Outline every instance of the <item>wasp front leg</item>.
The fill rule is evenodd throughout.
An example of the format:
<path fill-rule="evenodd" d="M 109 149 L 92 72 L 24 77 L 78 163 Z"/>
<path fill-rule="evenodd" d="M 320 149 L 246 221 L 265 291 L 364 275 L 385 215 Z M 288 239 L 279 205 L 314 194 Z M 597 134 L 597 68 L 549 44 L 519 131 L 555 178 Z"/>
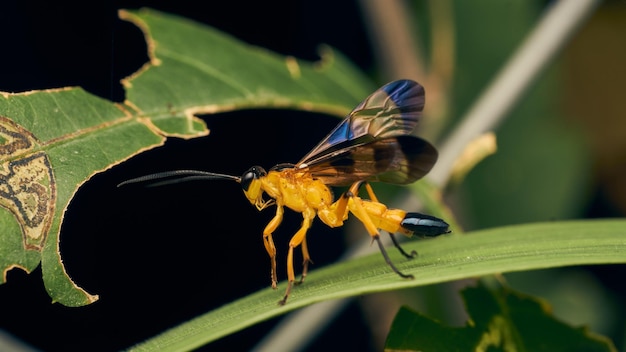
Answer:
<path fill-rule="evenodd" d="M 306 234 L 311 225 L 316 213 L 311 207 L 302 212 L 304 219 L 301 227 L 291 239 L 289 243 L 289 246 L 287 258 L 287 265 L 288 285 L 283 298 L 279 303 L 281 305 L 285 304 L 289 296 L 295 281 L 295 274 L 293 262 L 293 252 L 296 247 L 303 244 L 305 246 Z M 302 281 L 304 280 L 310 259 L 307 248 L 303 247 L 304 265 Z"/>
<path fill-rule="evenodd" d="M 282 222 L 284 210 L 282 205 L 277 205 L 276 209 L 276 213 L 274 217 L 268 224 L 265 228 L 263 232 L 263 242 L 267 252 L 270 257 L 271 263 L 271 278 L 272 288 L 276 289 L 277 285 L 276 262 L 276 248 L 274 243 L 272 234 Z"/>

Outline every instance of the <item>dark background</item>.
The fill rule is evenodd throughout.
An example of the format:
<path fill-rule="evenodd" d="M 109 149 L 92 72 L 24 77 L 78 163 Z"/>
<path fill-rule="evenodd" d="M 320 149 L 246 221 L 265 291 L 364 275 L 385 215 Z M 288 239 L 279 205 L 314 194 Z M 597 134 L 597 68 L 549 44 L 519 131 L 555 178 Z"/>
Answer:
<path fill-rule="evenodd" d="M 271 166 L 280 162 L 296 162 L 338 122 L 336 118 L 291 111 L 260 110 L 215 115 L 205 118 L 211 131 L 210 137 L 187 141 L 170 139 L 164 147 L 148 152 L 93 178 L 80 189 L 68 208 L 62 230 L 61 249 L 68 274 L 87 291 L 100 295 L 101 299 L 88 307 L 70 308 L 51 303 L 42 283 L 40 268 L 30 275 L 15 269 L 8 274 L 8 283 L 0 288 L 0 328 L 36 348 L 46 350 L 118 350 L 130 346 L 204 312 L 260 289 L 270 289 L 269 260 L 262 243 L 262 229 L 274 214 L 272 210 L 260 213 L 245 199 L 238 184 L 225 182 L 184 184 L 156 189 L 136 187 L 117 189 L 116 184 L 128 178 L 159 171 L 189 168 L 240 175 L 252 165 Z M 317 61 L 317 45 L 324 43 L 339 48 L 365 70 L 373 63 L 355 2 L 318 1 L 307 3 L 281 1 L 272 3 L 250 2 L 242 12 L 240 2 L 205 3 L 194 1 L 158 2 L 11 2 L 4 4 L 0 16 L 0 28 L 5 37 L 0 63 L 0 91 L 15 92 L 69 86 L 80 86 L 95 95 L 118 102 L 124 101 L 124 93 L 119 81 L 141 67 L 147 60 L 145 43 L 139 29 L 117 18 L 117 9 L 147 7 L 176 14 L 209 24 L 247 42 L 284 54 Z M 309 246 L 316 268 L 336 260 L 344 247 L 342 232 L 317 225 Z M 335 322 L 326 340 L 338 349 L 344 344 L 356 350 L 367 350 L 369 342 L 366 338 L 345 340 L 345 336 L 367 336 L 366 327 L 359 334 L 358 311 L 353 306 L 351 316 Z M 206 350 L 245 350 L 253 347 L 275 323 L 275 319 L 210 344 Z M 285 253 L 285 245 L 302 220 L 299 214 L 289 212 L 275 237 L 280 253 Z M 279 279 L 285 279 L 284 257 L 279 257 Z"/>

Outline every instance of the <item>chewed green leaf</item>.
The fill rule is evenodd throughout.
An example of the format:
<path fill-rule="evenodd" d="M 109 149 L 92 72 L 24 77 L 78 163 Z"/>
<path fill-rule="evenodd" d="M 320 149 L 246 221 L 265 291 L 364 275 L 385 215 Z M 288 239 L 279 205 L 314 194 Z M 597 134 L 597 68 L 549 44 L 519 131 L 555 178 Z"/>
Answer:
<path fill-rule="evenodd" d="M 617 351 L 607 338 L 590 333 L 587 329 L 572 327 L 554 318 L 550 313 L 546 303 L 535 298 L 518 293 L 507 287 L 494 283 L 490 285 L 482 282 L 476 287 L 467 288 L 462 293 L 472 322 L 463 327 L 448 327 L 405 307 L 401 308 L 395 318 L 388 336 L 385 351 L 453 351 L 457 350 L 494 351 L 589 351 L 607 352 Z"/>
<path fill-rule="evenodd" d="M 0 224 L 0 268 L 3 272 L 2 282 L 6 281 L 7 270 L 17 267 L 29 272 L 33 270 L 41 260 L 45 283 L 53 299 L 67 305 L 81 305 L 94 301 L 98 297 L 87 293 L 72 283 L 65 273 L 58 250 L 58 236 L 65 209 L 77 188 L 92 175 L 126 159 L 138 151 L 160 145 L 165 138 L 154 133 L 144 124 L 132 118 L 123 107 L 91 95 L 79 88 L 70 88 L 17 94 L 4 94 L 0 100 L 0 190 Z M 124 144 L 118 141 L 126 135 Z"/>
<path fill-rule="evenodd" d="M 149 115 L 154 124 L 160 124 L 162 120 L 237 109 L 259 107 L 290 108 L 321 111 L 342 115 L 376 88 L 361 76 L 343 57 L 327 48 L 322 51 L 322 61 L 318 63 L 304 62 L 292 57 L 285 57 L 263 49 L 245 44 L 228 35 L 188 20 L 150 10 L 120 12 L 121 17 L 134 23 L 144 30 L 151 60 L 150 68 L 126 80 L 128 100 L 144 114 Z"/>
<path fill-rule="evenodd" d="M 85 291 L 66 274 L 59 249 L 60 230 L 66 208 L 79 187 L 92 176 L 126 160 L 134 155 L 163 144 L 166 137 L 193 138 L 208 135 L 207 125 L 196 115 L 253 107 L 286 107 L 343 115 L 371 90 L 371 83 L 337 53 L 325 49 L 322 62 L 313 64 L 282 56 L 248 45 L 206 26 L 191 21 L 149 10 L 122 11 L 120 16 L 139 26 L 144 32 L 148 45 L 150 61 L 140 70 L 123 82 L 126 89 L 125 104 L 116 104 L 94 96 L 79 88 L 67 88 L 14 94 L 0 93 L 0 230 L 0 269 L 3 275 L 0 282 L 4 282 L 8 271 L 16 267 L 30 272 L 41 262 L 45 286 L 53 301 L 69 306 L 81 306 L 95 301 L 98 297 Z"/>

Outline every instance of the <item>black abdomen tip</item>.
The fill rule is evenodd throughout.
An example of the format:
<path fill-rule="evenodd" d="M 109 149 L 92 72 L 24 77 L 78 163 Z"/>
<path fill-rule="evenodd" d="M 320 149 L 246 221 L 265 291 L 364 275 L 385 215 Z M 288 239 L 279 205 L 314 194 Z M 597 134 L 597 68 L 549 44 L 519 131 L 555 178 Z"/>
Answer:
<path fill-rule="evenodd" d="M 404 219 L 402 220 L 401 225 L 404 229 L 411 231 L 414 235 L 432 237 L 438 236 L 450 232 L 448 223 L 436 217 L 415 212 L 411 213 L 407 213 Z"/>

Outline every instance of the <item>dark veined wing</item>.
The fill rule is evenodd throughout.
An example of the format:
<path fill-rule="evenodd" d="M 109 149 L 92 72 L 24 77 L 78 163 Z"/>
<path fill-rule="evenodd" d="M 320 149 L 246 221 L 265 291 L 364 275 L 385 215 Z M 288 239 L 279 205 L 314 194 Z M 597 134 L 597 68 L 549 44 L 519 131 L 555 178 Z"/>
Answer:
<path fill-rule="evenodd" d="M 310 166 L 322 162 L 330 156 L 334 156 L 336 151 L 372 142 L 376 140 L 410 134 L 414 129 L 422 113 L 425 100 L 424 88 L 416 82 L 409 80 L 398 80 L 381 87 L 361 103 L 313 149 L 299 162 L 296 166 Z"/>
<path fill-rule="evenodd" d="M 410 184 L 426 175 L 432 168 L 437 160 L 438 154 L 435 148 L 428 142 L 420 138 L 412 136 L 399 136 L 377 140 L 373 142 L 357 146 L 348 147 L 330 154 L 322 161 L 309 166 L 309 172 L 316 178 L 331 186 L 346 186 L 358 181 L 381 182 L 396 184 Z"/>
<path fill-rule="evenodd" d="M 423 139 L 410 135 L 421 116 L 424 105 L 425 95 L 423 87 L 414 81 L 406 80 L 398 80 L 390 83 L 377 90 L 354 109 L 338 126 L 295 166 L 300 167 L 307 167 L 313 176 L 332 186 L 348 185 L 354 182 L 364 180 L 400 184 L 411 183 L 428 173 L 437 160 L 437 150 Z"/>

